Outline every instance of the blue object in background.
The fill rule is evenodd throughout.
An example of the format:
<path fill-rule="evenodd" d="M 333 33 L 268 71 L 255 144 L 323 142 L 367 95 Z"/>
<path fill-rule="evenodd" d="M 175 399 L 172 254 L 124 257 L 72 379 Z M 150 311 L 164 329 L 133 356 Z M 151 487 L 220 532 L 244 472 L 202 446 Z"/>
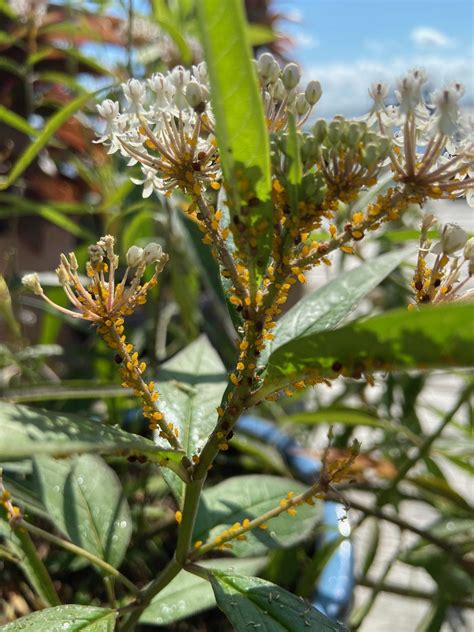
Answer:
<path fill-rule="evenodd" d="M 323 504 L 322 534 L 318 539 L 317 546 L 322 547 L 342 536 L 346 539 L 339 543 L 322 571 L 311 600 L 312 605 L 331 619 L 337 621 L 344 620 L 350 609 L 354 586 L 354 562 L 352 542 L 348 539 L 350 532 L 350 525 L 344 505 L 326 500 Z M 278 450 L 290 468 L 298 479 L 310 485 L 318 479 L 321 469 L 321 463 L 313 457 L 301 453 L 301 449 L 295 439 L 285 434 L 271 422 L 252 415 L 245 415 L 239 419 L 236 428 L 245 434 L 272 446 Z"/>

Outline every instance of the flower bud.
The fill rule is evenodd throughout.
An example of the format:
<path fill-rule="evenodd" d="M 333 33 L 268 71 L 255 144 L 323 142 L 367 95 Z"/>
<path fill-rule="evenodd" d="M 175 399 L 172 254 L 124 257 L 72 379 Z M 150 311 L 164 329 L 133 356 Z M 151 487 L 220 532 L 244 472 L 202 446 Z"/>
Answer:
<path fill-rule="evenodd" d="M 318 143 L 322 143 L 326 137 L 327 133 L 327 122 L 323 119 L 317 120 L 312 129 L 313 134 L 315 138 Z"/>
<path fill-rule="evenodd" d="M 321 85 L 319 81 L 310 81 L 307 85 L 305 92 L 306 99 L 310 106 L 314 106 L 320 99 L 322 94 L 322 90 Z"/>
<path fill-rule="evenodd" d="M 441 240 L 435 244 L 431 250 L 432 253 L 450 255 L 464 247 L 468 239 L 467 234 L 459 225 L 453 223 L 449 223 L 444 226 L 441 236 Z"/>
<path fill-rule="evenodd" d="M 307 101 L 304 93 L 299 93 L 297 96 L 295 104 L 295 108 L 296 112 L 299 116 L 303 116 L 308 110 L 309 109 L 309 105 Z"/>
<path fill-rule="evenodd" d="M 185 94 L 187 100 L 189 104 L 192 108 L 198 107 L 202 102 L 203 98 L 202 91 L 200 86 L 197 82 L 192 80 L 187 84 Z"/>
<path fill-rule="evenodd" d="M 278 78 L 273 85 L 271 92 L 273 99 L 274 99 L 279 102 L 283 101 L 286 95 L 286 91 L 283 83 L 281 79 L 279 78 Z"/>
<path fill-rule="evenodd" d="M 364 155 L 362 161 L 365 167 L 369 167 L 373 166 L 379 158 L 379 147 L 374 144 L 370 144 L 365 147 L 364 151 Z"/>
<path fill-rule="evenodd" d="M 144 258 L 146 265 L 154 262 L 159 261 L 163 253 L 161 245 L 155 242 L 151 242 L 144 248 L 143 253 Z"/>
<path fill-rule="evenodd" d="M 22 283 L 26 288 L 32 292 L 37 295 L 42 295 L 43 291 L 40 283 L 38 274 L 36 273 L 26 274 L 22 279 Z"/>
<path fill-rule="evenodd" d="M 362 136 L 360 126 L 356 123 L 351 123 L 348 128 L 347 133 L 347 143 L 352 149 L 356 148 Z"/>
<path fill-rule="evenodd" d="M 470 237 L 472 238 L 468 239 L 464 247 L 463 253 L 464 257 L 464 259 L 470 261 L 468 262 L 474 263 L 474 237 Z"/>
<path fill-rule="evenodd" d="M 126 256 L 127 265 L 132 268 L 137 266 L 143 261 L 144 253 L 143 249 L 133 244 L 127 251 Z"/>
<path fill-rule="evenodd" d="M 284 67 L 282 75 L 282 80 L 284 85 L 287 90 L 291 90 L 297 86 L 300 80 L 301 75 L 299 67 L 294 63 L 289 63 Z"/>
<path fill-rule="evenodd" d="M 264 53 L 258 58 L 257 65 L 258 73 L 261 79 L 265 81 L 274 82 L 278 77 L 280 73 L 280 67 L 278 63 L 275 59 L 272 54 L 268 53 Z"/>

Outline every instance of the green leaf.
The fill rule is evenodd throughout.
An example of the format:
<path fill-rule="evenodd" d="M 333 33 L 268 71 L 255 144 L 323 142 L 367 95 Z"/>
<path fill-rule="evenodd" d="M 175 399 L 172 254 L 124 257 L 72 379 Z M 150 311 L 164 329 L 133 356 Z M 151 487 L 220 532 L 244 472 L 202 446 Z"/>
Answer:
<path fill-rule="evenodd" d="M 12 185 L 31 163 L 47 143 L 56 131 L 75 113 L 86 104 L 95 93 L 86 93 L 76 98 L 49 118 L 41 132 L 33 142 L 25 150 L 14 165 L 8 175 L 0 183 L 0 190 L 5 189 Z"/>
<path fill-rule="evenodd" d="M 369 261 L 356 268 L 342 274 L 332 281 L 303 298 L 283 316 L 278 322 L 274 332 L 275 337 L 261 353 L 261 361 L 262 365 L 266 363 L 269 357 L 275 350 L 291 340 L 304 336 L 334 329 L 343 319 L 347 317 L 365 296 L 374 289 L 413 251 L 412 247 L 383 255 Z"/>
<path fill-rule="evenodd" d="M 26 578 L 44 606 L 55 606 L 60 605 L 60 601 L 48 572 L 38 555 L 36 547 L 27 531 L 23 529 L 13 529 L 9 523 L 7 517 L 5 508 L 0 506 L 0 540 L 4 540 L 5 551 L 13 557 L 13 561 L 20 567 Z"/>
<path fill-rule="evenodd" d="M 89 606 L 75 605 L 65 605 L 38 611 L 10 623 L 2 627 L 2 632 L 64 632 L 67 628 L 67 632 L 113 632 L 117 613 L 110 609 Z"/>
<path fill-rule="evenodd" d="M 158 448 L 153 442 L 137 435 L 71 414 L 64 414 L 1 402 L 0 407 L 0 461 L 20 459 L 42 454 L 57 457 L 64 457 L 72 454 L 89 453 L 114 454 L 124 456 L 136 456 L 145 455 L 150 459 L 165 465 L 182 474 L 181 460 L 183 456 L 182 452 Z"/>
<path fill-rule="evenodd" d="M 308 489 L 298 481 L 266 475 L 248 475 L 230 478 L 204 491 L 198 511 L 193 539 L 205 542 L 213 538 L 237 522 L 241 522 L 246 518 L 253 519 L 277 507 L 280 501 L 291 491 L 298 495 Z M 269 521 L 268 529 L 263 530 L 259 528 L 249 532 L 245 541 L 233 541 L 232 553 L 238 557 L 246 557 L 265 553 L 268 549 L 291 546 L 303 540 L 310 534 L 320 517 L 320 506 L 304 504 L 297 508 L 298 513 L 297 517 L 292 517 L 285 512 Z"/>
<path fill-rule="evenodd" d="M 320 613 L 307 602 L 274 584 L 258 578 L 214 571 L 211 577 L 211 581 L 218 606 L 225 614 L 233 626 L 236 632 L 247 632 L 251 630 L 261 630 L 267 632 L 307 632 L 311 630 L 318 632 L 344 632 L 345 628 L 329 619 Z"/>
<path fill-rule="evenodd" d="M 114 471 L 97 455 L 83 455 L 78 457 L 59 460 L 46 457 L 37 457 L 34 461 L 34 476 L 40 497 L 56 527 L 69 537 L 71 541 L 118 568 L 124 557 L 129 543 L 132 531 L 132 522 L 128 504 L 124 496 L 120 482 Z"/>
<path fill-rule="evenodd" d="M 335 373 L 332 367 L 337 363 L 342 365 L 342 374 L 347 376 L 360 375 L 361 371 L 440 368 L 447 366 L 471 366 L 474 355 L 474 329 L 472 325 L 474 314 L 474 305 L 464 304 L 456 304 L 424 308 L 413 312 L 404 309 L 396 310 L 371 318 L 354 322 L 338 330 L 317 334 L 304 335 L 281 346 L 272 353 L 268 365 L 266 378 L 267 390 L 279 388 L 283 385 L 305 376 L 320 375 L 334 377 Z"/>
<path fill-rule="evenodd" d="M 186 454 L 190 457 L 202 447 L 215 426 L 217 419 L 217 411 L 227 384 L 227 376 L 220 358 L 205 336 L 201 336 L 162 366 L 158 375 L 158 386 L 161 408 L 167 421 L 173 423 L 179 430 L 179 439 Z M 175 490 L 179 498 L 184 490 L 182 486 Z"/>
<path fill-rule="evenodd" d="M 202 447 L 215 426 L 217 419 L 217 413 L 216 409 L 220 403 L 227 384 L 227 375 L 220 358 L 205 336 L 201 336 L 161 366 L 158 376 L 158 386 L 160 394 L 160 403 L 167 420 L 172 422 L 179 430 L 180 441 L 186 454 L 191 456 Z"/>
<path fill-rule="evenodd" d="M 38 135 L 38 131 L 29 124 L 24 118 L 20 116 L 16 113 L 8 109 L 2 105 L 0 105 L 0 121 L 5 123 L 11 127 L 27 135 L 35 136 Z"/>
<path fill-rule="evenodd" d="M 270 157 L 269 140 L 258 82 L 252 63 L 242 0 L 227 0 L 219 3 L 214 0 L 203 0 L 197 4 L 200 28 L 210 79 L 212 104 L 216 122 L 216 132 L 227 191 L 237 203 L 237 169 L 244 171 L 243 176 L 249 180 L 257 197 L 262 201 L 269 200 L 271 187 L 270 174 Z"/>
<path fill-rule="evenodd" d="M 207 580 L 183 570 L 155 597 L 149 607 L 145 610 L 140 618 L 140 622 L 152 625 L 166 625 L 193 615 L 213 607 L 216 603 L 212 587 Z M 266 562 L 266 558 L 251 558 L 239 560 L 232 558 L 224 558 L 203 561 L 198 564 L 207 569 L 214 569 L 233 572 L 237 571 L 243 573 L 254 574 L 264 567 Z"/>

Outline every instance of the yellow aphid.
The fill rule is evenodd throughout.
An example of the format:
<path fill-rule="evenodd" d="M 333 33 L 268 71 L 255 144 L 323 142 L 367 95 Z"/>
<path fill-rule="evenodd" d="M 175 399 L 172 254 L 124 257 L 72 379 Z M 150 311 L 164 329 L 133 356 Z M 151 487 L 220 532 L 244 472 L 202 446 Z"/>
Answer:
<path fill-rule="evenodd" d="M 181 524 L 182 520 L 182 512 L 180 511 L 176 511 L 175 514 L 175 519 L 178 524 Z"/>

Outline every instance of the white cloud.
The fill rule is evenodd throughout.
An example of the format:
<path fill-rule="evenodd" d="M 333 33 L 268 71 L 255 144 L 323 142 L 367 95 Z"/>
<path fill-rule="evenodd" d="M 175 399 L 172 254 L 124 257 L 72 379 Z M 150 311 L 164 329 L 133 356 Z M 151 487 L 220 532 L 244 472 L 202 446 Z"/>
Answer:
<path fill-rule="evenodd" d="M 320 43 L 318 39 L 314 36 L 308 33 L 302 32 L 297 35 L 295 41 L 300 48 L 309 50 L 314 49 L 318 47 Z"/>
<path fill-rule="evenodd" d="M 346 63 L 317 64 L 309 66 L 303 71 L 305 80 L 316 79 L 320 81 L 323 89 L 323 95 L 316 109 L 316 116 L 329 117 L 339 113 L 348 116 L 359 116 L 368 111 L 372 103 L 367 91 L 373 81 L 384 81 L 393 88 L 397 79 L 412 67 L 423 67 L 427 72 L 430 80 L 429 89 L 436 89 L 455 80 L 465 84 L 466 92 L 461 104 L 465 106 L 474 104 L 474 87 L 472 83 L 472 52 L 467 50 L 465 56 L 418 55 L 407 57 L 401 56 L 385 60 L 362 58 Z"/>
<path fill-rule="evenodd" d="M 443 33 L 430 27 L 421 26 L 411 30 L 410 37 L 414 44 L 420 47 L 431 47 L 444 48 L 452 46 L 452 40 Z"/>

